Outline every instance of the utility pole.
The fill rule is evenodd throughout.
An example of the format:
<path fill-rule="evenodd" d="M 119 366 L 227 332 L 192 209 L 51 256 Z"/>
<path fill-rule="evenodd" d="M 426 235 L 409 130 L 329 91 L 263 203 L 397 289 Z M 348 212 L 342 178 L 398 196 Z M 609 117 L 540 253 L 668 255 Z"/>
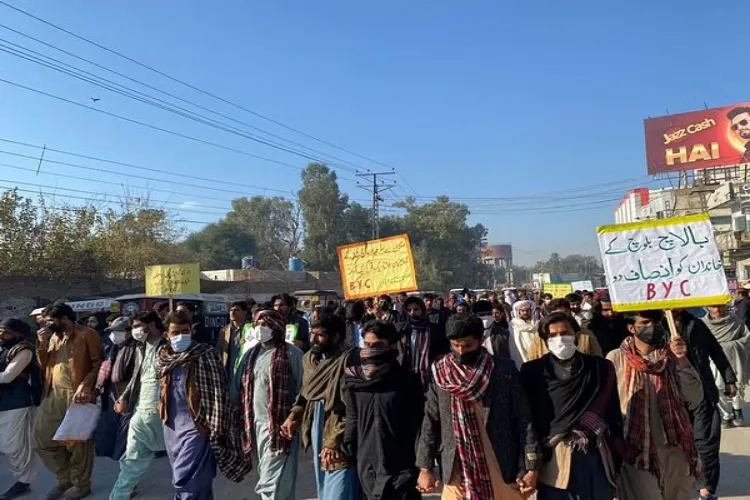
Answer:
<path fill-rule="evenodd" d="M 396 182 L 388 183 L 378 179 L 378 177 L 392 175 L 396 174 L 395 170 L 384 172 L 366 172 L 354 174 L 358 177 L 366 178 L 370 181 L 364 185 L 357 182 L 358 187 L 372 193 L 372 240 L 378 239 L 380 235 L 379 224 L 379 212 L 380 204 L 384 199 L 380 195 L 396 186 Z"/>

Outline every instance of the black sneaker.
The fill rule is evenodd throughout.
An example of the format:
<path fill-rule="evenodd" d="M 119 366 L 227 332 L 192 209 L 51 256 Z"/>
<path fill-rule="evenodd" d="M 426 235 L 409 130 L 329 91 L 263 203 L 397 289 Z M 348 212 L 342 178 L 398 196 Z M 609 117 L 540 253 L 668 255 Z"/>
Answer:
<path fill-rule="evenodd" d="M 744 423 L 743 414 L 743 413 L 741 409 L 739 410 L 734 410 L 734 416 L 733 423 L 735 427 L 742 427 Z"/>
<path fill-rule="evenodd" d="M 734 426 L 733 421 L 734 420 L 722 420 L 722 421 L 721 425 L 722 429 L 730 429 Z"/>
<path fill-rule="evenodd" d="M 9 500 L 17 498 L 27 494 L 31 491 L 29 483 L 16 482 L 10 489 L 0 496 L 0 500 Z"/>

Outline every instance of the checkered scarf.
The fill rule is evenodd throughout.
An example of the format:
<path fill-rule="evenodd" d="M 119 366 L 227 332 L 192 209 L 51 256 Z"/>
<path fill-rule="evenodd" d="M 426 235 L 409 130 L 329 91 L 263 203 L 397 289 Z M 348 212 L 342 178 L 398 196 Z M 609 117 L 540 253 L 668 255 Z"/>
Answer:
<path fill-rule="evenodd" d="M 494 364 L 492 357 L 481 347 L 482 353 L 473 369 L 459 364 L 452 354 L 445 355 L 433 362 L 432 369 L 435 382 L 438 387 L 451 395 L 452 424 L 456 438 L 456 443 L 460 465 L 462 471 L 466 500 L 485 500 L 493 497 L 493 492 L 488 465 L 481 439 L 480 427 L 474 407 L 474 403 L 483 399 L 489 387 Z"/>
<path fill-rule="evenodd" d="M 227 374 L 223 366 L 220 354 L 212 347 L 205 344 L 194 342 L 187 350 L 175 353 L 168 344 L 161 348 L 157 357 L 157 370 L 167 386 L 171 383 L 172 370 L 180 366 L 186 366 L 188 373 L 188 382 L 198 392 L 199 406 L 193 418 L 195 423 L 208 430 L 211 449 L 218 465 L 225 477 L 234 482 L 241 482 L 252 467 L 252 463 L 244 457 L 239 443 L 230 431 L 231 408 L 228 396 Z M 162 419 L 166 418 L 166 399 L 168 395 L 162 392 L 162 401 Z"/>
<path fill-rule="evenodd" d="M 682 448 L 694 476 L 697 469 L 697 459 L 692 426 L 686 409 L 681 399 L 676 371 L 677 360 L 668 347 L 656 351 L 656 356 L 654 360 L 644 358 L 637 352 L 633 337 L 627 337 L 619 347 L 625 356 L 625 378 L 628 408 L 624 423 L 624 431 L 626 443 L 626 461 L 638 469 L 651 472 L 658 478 L 661 478 L 655 444 L 651 432 L 650 422 L 652 394 L 655 392 L 668 445 Z"/>
<path fill-rule="evenodd" d="M 282 340 L 280 344 L 272 351 L 269 378 L 270 382 L 267 393 L 270 443 L 267 449 L 273 457 L 288 455 L 290 450 L 291 441 L 281 436 L 280 429 L 292 408 L 294 395 L 292 393 L 291 366 L 289 352 L 286 342 Z M 242 392 L 241 396 L 244 424 L 242 434 L 242 446 L 245 456 L 249 459 L 252 455 L 254 428 L 254 365 L 262 347 L 259 343 L 250 351 L 248 361 L 245 365 L 242 375 Z M 267 450 L 258 450 L 260 454 Z"/>

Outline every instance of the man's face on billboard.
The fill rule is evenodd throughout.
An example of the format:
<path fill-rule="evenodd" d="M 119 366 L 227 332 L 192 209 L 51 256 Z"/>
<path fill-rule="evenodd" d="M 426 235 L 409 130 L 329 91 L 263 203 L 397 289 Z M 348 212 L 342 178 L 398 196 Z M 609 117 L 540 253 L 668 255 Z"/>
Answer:
<path fill-rule="evenodd" d="M 731 128 L 737 135 L 743 139 L 750 139 L 750 113 L 745 112 L 734 117 L 731 121 L 732 123 Z"/>

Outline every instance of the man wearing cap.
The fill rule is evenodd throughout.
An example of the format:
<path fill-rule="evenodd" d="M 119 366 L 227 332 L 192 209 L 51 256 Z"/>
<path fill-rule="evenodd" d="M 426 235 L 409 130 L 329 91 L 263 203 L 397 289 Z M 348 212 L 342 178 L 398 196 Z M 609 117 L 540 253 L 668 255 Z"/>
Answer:
<path fill-rule="evenodd" d="M 0 323 L 0 452 L 9 458 L 11 470 L 16 480 L 15 484 L 0 497 L 3 500 L 13 499 L 24 495 L 30 491 L 30 484 L 34 474 L 34 459 L 32 449 L 32 440 L 35 409 L 41 389 L 40 373 L 34 359 L 34 346 L 24 339 L 30 334 L 30 327 L 19 319 L 6 319 Z M 37 383 L 35 392 L 31 382 L 35 375 Z"/>

